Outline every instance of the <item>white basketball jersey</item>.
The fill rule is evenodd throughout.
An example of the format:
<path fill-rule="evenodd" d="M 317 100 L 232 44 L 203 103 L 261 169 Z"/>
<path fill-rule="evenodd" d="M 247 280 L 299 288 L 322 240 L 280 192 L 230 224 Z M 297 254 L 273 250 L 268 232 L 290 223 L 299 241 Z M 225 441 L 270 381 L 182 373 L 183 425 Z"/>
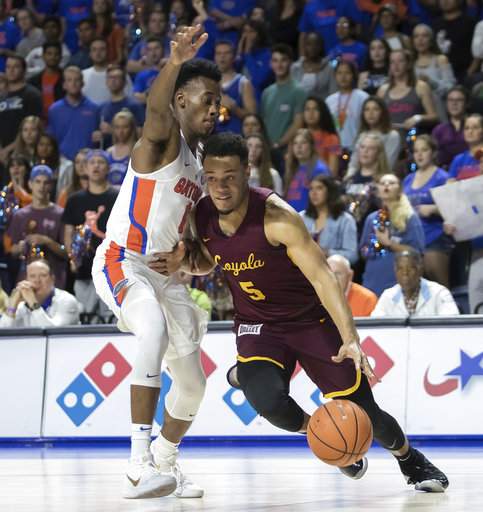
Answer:
<path fill-rule="evenodd" d="M 155 252 L 172 250 L 181 238 L 192 208 L 202 196 L 202 170 L 200 158 L 195 158 L 181 133 L 180 142 L 180 150 L 177 158 L 169 164 L 149 174 L 136 173 L 129 162 L 128 169 L 107 224 L 105 245 L 117 244 L 118 248 L 129 252 L 147 256 Z"/>

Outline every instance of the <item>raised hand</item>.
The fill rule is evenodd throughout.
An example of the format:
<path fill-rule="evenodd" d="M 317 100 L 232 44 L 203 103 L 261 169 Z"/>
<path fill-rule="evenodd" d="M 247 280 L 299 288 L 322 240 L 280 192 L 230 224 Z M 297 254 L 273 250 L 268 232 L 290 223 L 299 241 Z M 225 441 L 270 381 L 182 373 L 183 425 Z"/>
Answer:
<path fill-rule="evenodd" d="M 208 39 L 208 35 L 206 32 L 201 34 L 196 40 L 195 38 L 201 31 L 201 25 L 194 26 L 180 27 L 175 30 L 177 30 L 174 38 L 170 43 L 171 50 L 170 59 L 175 65 L 180 65 L 194 57 L 199 49 Z"/>

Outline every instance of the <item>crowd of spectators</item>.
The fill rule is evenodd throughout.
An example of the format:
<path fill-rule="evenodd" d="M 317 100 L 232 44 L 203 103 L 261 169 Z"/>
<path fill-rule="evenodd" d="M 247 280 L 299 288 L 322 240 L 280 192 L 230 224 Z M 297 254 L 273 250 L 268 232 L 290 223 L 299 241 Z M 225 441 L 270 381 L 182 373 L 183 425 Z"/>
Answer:
<path fill-rule="evenodd" d="M 0 0 L 0 227 L 3 236 L 0 251 L 1 292 L 6 326 L 32 309 L 28 265 L 41 258 L 42 266 L 30 268 L 41 274 L 50 292 L 36 300 L 45 313 L 62 289 L 76 296 L 84 321 L 110 321 L 109 313 L 98 301 L 90 276 L 93 254 L 104 236 L 107 219 L 127 169 L 130 153 L 142 128 L 150 86 L 169 56 L 169 41 L 179 26 L 199 23 L 210 37 L 197 56 L 215 61 L 222 74 L 222 98 L 216 131 L 230 130 L 244 135 L 249 148 L 250 184 L 273 189 L 298 211 L 311 234 L 324 251 L 357 315 L 369 316 L 378 299 L 394 307 L 398 296 L 406 314 L 432 310 L 422 305 L 431 290 L 452 289 L 461 312 L 476 312 L 483 301 L 480 283 L 483 279 L 483 237 L 457 244 L 452 237 L 457 227 L 444 223 L 430 190 L 450 182 L 477 178 L 483 171 L 483 4 L 477 0 L 244 0 Z M 233 305 L 219 270 L 208 277 L 194 280 L 192 293 L 216 320 L 230 318 Z M 400 277 L 407 266 L 417 268 L 409 292 Z M 378 315 L 389 308 L 376 305 Z"/>

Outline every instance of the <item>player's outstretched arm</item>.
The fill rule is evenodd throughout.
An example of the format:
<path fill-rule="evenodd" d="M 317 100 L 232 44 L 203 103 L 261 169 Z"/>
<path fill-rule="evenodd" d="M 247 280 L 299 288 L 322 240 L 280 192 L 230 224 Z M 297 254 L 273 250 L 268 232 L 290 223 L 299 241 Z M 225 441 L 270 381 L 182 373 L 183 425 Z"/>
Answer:
<path fill-rule="evenodd" d="M 174 38 L 171 42 L 171 52 L 169 58 L 150 88 L 146 108 L 146 119 L 143 129 L 142 136 L 133 149 L 132 158 L 133 167 L 137 172 L 147 173 L 173 161 L 179 150 L 179 126 L 173 114 L 172 101 L 176 81 L 182 64 L 195 56 L 198 50 L 206 41 L 209 36 L 205 33 L 200 35 L 201 25 L 179 28 Z"/>
<path fill-rule="evenodd" d="M 354 360 L 357 369 L 361 368 L 369 378 L 373 379 L 374 375 L 365 355 L 360 348 L 359 339 L 350 308 L 334 274 L 330 269 L 320 248 L 313 240 L 307 230 L 300 216 L 282 200 L 273 194 L 267 201 L 267 208 L 265 220 L 265 230 L 267 238 L 273 245 L 284 244 L 287 248 L 287 253 L 292 261 L 302 272 L 314 288 L 322 304 L 331 316 L 341 335 L 343 343 L 338 355 L 333 357 L 334 362 L 339 362 L 348 357 Z"/>

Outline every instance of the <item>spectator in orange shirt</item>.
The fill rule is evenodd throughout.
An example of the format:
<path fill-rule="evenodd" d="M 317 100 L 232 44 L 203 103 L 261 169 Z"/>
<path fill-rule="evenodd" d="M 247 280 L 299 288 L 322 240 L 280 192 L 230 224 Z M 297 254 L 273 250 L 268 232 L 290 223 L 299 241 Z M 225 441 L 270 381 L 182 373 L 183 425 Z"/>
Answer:
<path fill-rule="evenodd" d="M 353 274 L 349 261 L 344 257 L 340 255 L 332 255 L 327 260 L 329 266 L 334 273 L 341 287 L 344 292 L 354 317 L 365 317 L 370 316 L 377 303 L 378 298 L 372 291 L 356 283 L 352 282 Z"/>

